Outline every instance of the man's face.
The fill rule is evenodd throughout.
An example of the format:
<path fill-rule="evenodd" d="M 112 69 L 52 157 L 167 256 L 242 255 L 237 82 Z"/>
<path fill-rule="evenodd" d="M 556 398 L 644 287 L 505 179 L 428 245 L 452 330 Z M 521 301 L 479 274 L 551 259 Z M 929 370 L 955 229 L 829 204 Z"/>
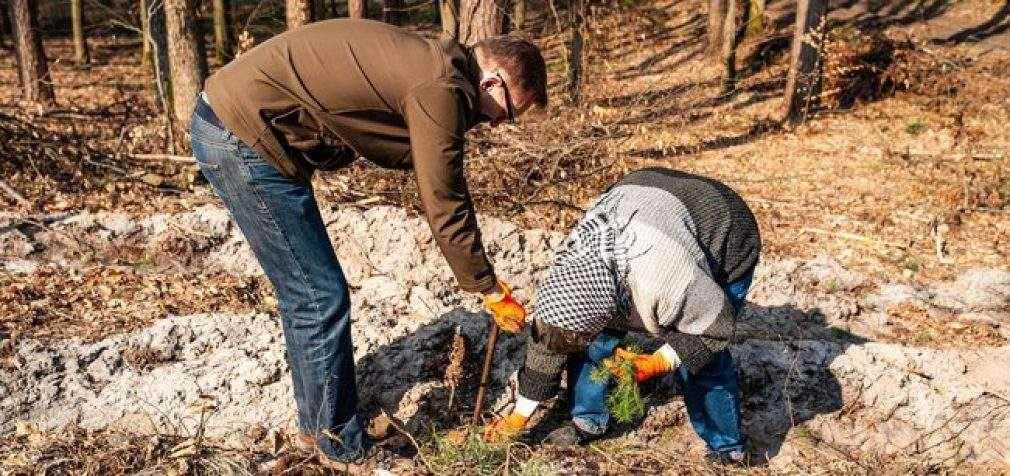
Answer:
<path fill-rule="evenodd" d="M 485 73 L 481 81 L 480 108 L 481 121 L 488 121 L 491 127 L 495 127 L 504 122 L 510 122 L 525 112 L 530 107 L 525 94 L 516 94 L 515 89 L 509 87 L 502 72 L 496 70 Z"/>

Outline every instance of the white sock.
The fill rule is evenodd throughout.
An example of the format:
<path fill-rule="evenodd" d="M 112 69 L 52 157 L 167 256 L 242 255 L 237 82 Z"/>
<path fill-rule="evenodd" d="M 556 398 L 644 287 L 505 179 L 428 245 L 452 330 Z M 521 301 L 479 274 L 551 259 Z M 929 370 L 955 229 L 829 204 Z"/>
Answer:
<path fill-rule="evenodd" d="M 513 412 L 518 414 L 526 418 L 530 417 L 538 407 L 540 402 L 535 400 L 528 399 L 520 394 L 517 394 L 515 406 Z"/>

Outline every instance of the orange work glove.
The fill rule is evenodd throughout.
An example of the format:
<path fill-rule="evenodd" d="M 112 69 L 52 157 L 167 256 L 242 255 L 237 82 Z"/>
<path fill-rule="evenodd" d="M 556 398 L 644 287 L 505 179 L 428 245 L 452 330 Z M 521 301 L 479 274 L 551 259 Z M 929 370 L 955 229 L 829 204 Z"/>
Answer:
<path fill-rule="evenodd" d="M 496 293 L 484 294 L 484 304 L 488 311 L 492 316 L 499 327 L 504 330 L 514 333 L 519 331 L 525 323 L 526 311 L 522 305 L 516 301 L 512 295 L 511 290 L 505 283 L 499 283 L 500 291 Z"/>
<path fill-rule="evenodd" d="M 484 436 L 485 442 L 492 443 L 500 443 L 509 440 L 513 438 L 524 429 L 528 418 L 514 412 L 505 417 L 497 419 L 493 421 L 485 427 Z"/>
<path fill-rule="evenodd" d="M 634 367 L 634 377 L 637 382 L 644 382 L 656 376 L 663 375 L 672 370 L 670 363 L 664 357 L 658 353 L 650 354 L 637 354 L 621 348 L 616 348 L 614 354 L 615 364 L 608 365 L 611 371 L 620 378 L 619 371 L 620 373 L 620 362 L 631 362 Z"/>

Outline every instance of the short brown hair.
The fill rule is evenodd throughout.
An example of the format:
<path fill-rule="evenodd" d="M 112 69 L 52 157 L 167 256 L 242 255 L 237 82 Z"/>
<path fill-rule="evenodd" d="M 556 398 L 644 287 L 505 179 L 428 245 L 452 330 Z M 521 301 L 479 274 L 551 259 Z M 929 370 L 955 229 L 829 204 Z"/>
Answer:
<path fill-rule="evenodd" d="M 514 81 L 536 106 L 543 108 L 547 105 L 547 89 L 546 66 L 545 61 L 538 47 L 528 40 L 506 35 L 485 38 L 473 46 L 479 48 L 489 59 L 501 67 L 513 82 Z"/>

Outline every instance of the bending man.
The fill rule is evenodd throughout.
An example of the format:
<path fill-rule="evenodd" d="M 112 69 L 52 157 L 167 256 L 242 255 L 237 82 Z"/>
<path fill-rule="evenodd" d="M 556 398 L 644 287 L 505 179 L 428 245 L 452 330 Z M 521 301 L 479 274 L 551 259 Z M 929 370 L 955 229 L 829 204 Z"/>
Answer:
<path fill-rule="evenodd" d="M 737 372 L 727 346 L 733 339 L 735 317 L 743 304 L 761 248 L 756 220 L 742 198 L 719 181 L 667 169 L 653 168 L 630 173 L 595 202 L 558 252 L 547 279 L 538 286 L 537 303 L 523 367 L 519 374 L 519 392 L 514 413 L 491 424 L 486 435 L 493 440 L 520 432 L 538 403 L 557 394 L 561 372 L 567 365 L 573 420 L 550 435 L 551 442 L 576 445 L 600 436 L 607 428 L 610 413 L 606 406 L 607 384 L 591 378 L 592 369 L 614 354 L 633 363 L 638 382 L 675 370 L 682 381 L 687 409 L 695 430 L 708 445 L 710 456 L 724 462 L 740 462 L 745 456 L 740 414 L 740 396 Z M 617 347 L 626 329 L 643 330 L 667 342 L 653 354 L 637 355 Z"/>
<path fill-rule="evenodd" d="M 539 50 L 529 42 L 504 37 L 488 38 L 469 49 L 450 41 L 428 40 L 396 27 L 374 21 L 341 19 L 313 23 L 277 36 L 248 51 L 209 78 L 191 122 L 192 148 L 202 171 L 230 211 L 276 291 L 291 371 L 302 446 L 317 446 L 328 462 L 352 462 L 365 456 L 367 441 L 357 409 L 358 403 L 350 329 L 350 303 L 348 287 L 321 218 L 310 181 L 315 171 L 340 169 L 361 156 L 384 168 L 414 170 L 423 207 L 435 238 L 463 291 L 482 293 L 497 322 L 505 329 L 515 329 L 526 314 L 499 282 L 486 255 L 464 174 L 464 133 L 481 121 L 493 126 L 523 113 L 532 105 L 544 106 L 547 102 L 545 64 Z"/>

